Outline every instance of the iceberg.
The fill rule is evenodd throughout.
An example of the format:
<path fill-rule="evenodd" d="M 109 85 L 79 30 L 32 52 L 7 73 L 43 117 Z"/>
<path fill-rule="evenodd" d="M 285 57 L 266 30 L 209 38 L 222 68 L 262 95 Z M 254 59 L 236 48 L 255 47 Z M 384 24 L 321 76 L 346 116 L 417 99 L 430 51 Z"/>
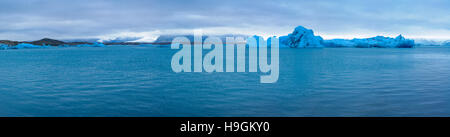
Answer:
<path fill-rule="evenodd" d="M 268 47 L 272 47 L 272 39 L 274 38 L 278 38 L 276 36 L 272 36 L 274 37 L 269 37 L 267 40 L 267 45 Z M 279 41 L 279 45 L 278 46 L 282 48 L 286 48 L 287 46 L 283 44 L 281 44 L 280 39 L 279 37 L 278 39 Z"/>
<path fill-rule="evenodd" d="M 8 45 L 0 44 L 0 50 L 4 50 L 8 49 Z"/>
<path fill-rule="evenodd" d="M 379 48 L 410 48 L 414 47 L 414 40 L 407 39 L 405 38 L 401 35 L 400 35 L 395 38 L 386 37 L 382 36 L 378 36 L 370 38 L 361 39 L 357 38 L 351 40 L 341 39 L 324 40 L 323 43 L 325 47 L 347 47 L 368 48 L 374 48 L 372 47 Z"/>
<path fill-rule="evenodd" d="M 448 40 L 442 43 L 444 44 L 441 45 L 446 46 L 450 46 L 450 40 Z"/>
<path fill-rule="evenodd" d="M 15 46 L 9 47 L 7 48 L 9 49 L 19 49 L 34 48 L 45 48 L 49 46 L 39 46 L 31 44 L 25 43 L 21 43 Z"/>
<path fill-rule="evenodd" d="M 249 41 L 247 41 L 246 46 L 247 47 L 259 47 L 259 42 L 260 38 L 262 40 L 264 40 L 264 38 L 260 36 L 256 35 L 252 36 L 252 39 L 253 37 L 256 41 L 256 45 L 250 44 L 249 45 Z"/>
<path fill-rule="evenodd" d="M 329 40 L 324 40 L 324 46 L 329 47 L 356 47 L 357 45 L 354 41 L 345 39 L 333 39 Z"/>
<path fill-rule="evenodd" d="M 272 46 L 272 42 L 271 42 L 273 38 L 277 38 L 278 37 L 274 36 L 267 38 L 267 39 L 266 41 L 263 37 L 256 35 L 253 36 L 249 38 L 254 38 L 256 41 L 256 45 L 251 44 L 250 45 L 248 40 L 246 44 L 247 49 L 249 47 L 258 47 L 260 46 L 259 43 L 260 40 L 264 40 L 264 41 L 267 45 L 265 46 L 270 47 Z M 279 47 L 282 47 L 281 41 L 279 44 Z M 284 44 L 283 46 L 285 46 Z"/>
<path fill-rule="evenodd" d="M 446 46 L 450 46 L 450 40 L 444 40 L 440 39 L 442 40 L 436 39 L 432 40 L 428 39 L 415 39 L 415 46 L 420 47 L 435 47 Z"/>
<path fill-rule="evenodd" d="M 312 48 L 323 47 L 322 42 L 323 41 L 322 37 L 318 36 L 315 36 L 312 30 L 311 29 L 307 29 L 302 26 L 299 26 L 295 28 L 295 30 L 290 34 L 287 35 L 289 36 L 282 36 L 278 39 L 280 39 L 280 47 L 284 47 L 299 48 Z"/>
<path fill-rule="evenodd" d="M 444 43 L 441 41 L 434 40 L 424 39 L 415 39 L 415 46 L 418 47 L 433 47 L 442 46 Z"/>
<path fill-rule="evenodd" d="M 92 46 L 93 47 L 104 47 L 106 46 L 102 43 L 101 43 L 95 42 L 97 43 L 93 43 Z"/>
<path fill-rule="evenodd" d="M 280 43 L 280 47 L 303 48 L 309 48 L 332 47 L 347 47 L 366 48 L 370 48 L 374 47 L 379 48 L 411 48 L 415 46 L 414 40 L 407 39 L 400 35 L 395 38 L 386 37 L 382 36 L 375 36 L 377 37 L 359 39 L 357 38 L 349 40 L 347 39 L 339 39 L 323 40 L 323 38 L 319 36 L 315 36 L 313 30 L 306 28 L 302 26 L 298 26 L 290 35 L 284 36 L 279 37 Z"/>
<path fill-rule="evenodd" d="M 94 42 L 96 43 L 90 44 L 85 44 L 75 45 L 78 47 L 104 47 L 106 46 L 102 43 Z"/>

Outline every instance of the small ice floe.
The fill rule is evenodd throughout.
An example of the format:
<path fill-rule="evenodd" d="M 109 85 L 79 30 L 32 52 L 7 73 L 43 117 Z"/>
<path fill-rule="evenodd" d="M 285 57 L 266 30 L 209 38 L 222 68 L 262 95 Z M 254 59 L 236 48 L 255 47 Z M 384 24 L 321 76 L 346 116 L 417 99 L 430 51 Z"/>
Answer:
<path fill-rule="evenodd" d="M 87 44 L 75 45 L 78 47 L 104 47 L 106 46 L 102 43 L 96 43 L 98 42 L 91 44 Z"/>
<path fill-rule="evenodd" d="M 4 50 L 8 49 L 8 45 L 0 44 L 0 50 Z"/>

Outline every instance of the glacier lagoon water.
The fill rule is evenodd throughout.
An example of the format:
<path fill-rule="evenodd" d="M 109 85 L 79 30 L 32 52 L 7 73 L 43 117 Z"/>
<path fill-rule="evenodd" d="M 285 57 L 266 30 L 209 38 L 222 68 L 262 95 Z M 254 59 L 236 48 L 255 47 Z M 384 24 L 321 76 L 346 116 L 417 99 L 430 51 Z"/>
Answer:
<path fill-rule="evenodd" d="M 278 82 L 273 84 L 260 84 L 258 73 L 175 73 L 171 71 L 170 61 L 175 49 L 146 46 L 110 46 L 99 48 L 59 48 L 8 50 L 0 51 L 0 116 L 450 116 L 450 48 L 377 49 L 337 48 L 311 49 L 280 49 L 280 74 Z"/>

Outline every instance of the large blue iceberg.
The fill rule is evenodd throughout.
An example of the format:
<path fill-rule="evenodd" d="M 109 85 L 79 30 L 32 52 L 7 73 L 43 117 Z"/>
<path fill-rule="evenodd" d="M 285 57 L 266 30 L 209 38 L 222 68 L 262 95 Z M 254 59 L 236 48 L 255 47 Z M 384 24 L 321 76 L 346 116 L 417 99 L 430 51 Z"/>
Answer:
<path fill-rule="evenodd" d="M 324 40 L 319 36 L 315 36 L 313 31 L 311 29 L 307 29 L 302 26 L 298 26 L 292 33 L 286 36 L 282 36 L 278 39 L 280 39 L 280 47 L 303 48 L 309 48 L 332 47 L 345 47 L 368 48 L 410 48 L 414 47 L 414 40 L 407 39 L 400 35 L 395 38 L 386 37 L 382 36 L 378 36 L 370 38 L 357 39 L 357 38 L 349 40 L 347 39 L 338 39 Z"/>
<path fill-rule="evenodd" d="M 414 40 L 407 39 L 400 35 L 395 38 L 386 37 L 382 36 L 378 36 L 370 38 L 366 38 L 344 39 L 339 39 L 323 40 L 323 38 L 319 36 L 315 36 L 313 31 L 302 26 L 298 26 L 292 33 L 287 35 L 288 36 L 283 36 L 279 37 L 280 47 L 301 48 L 310 48 L 333 47 L 344 47 L 367 48 L 411 48 L 415 46 Z M 252 37 L 258 41 L 262 37 L 256 35 Z M 270 37 L 267 41 L 269 48 L 270 46 Z M 249 45 L 247 43 L 247 48 Z"/>
<path fill-rule="evenodd" d="M 295 30 L 290 34 L 287 35 L 289 36 L 282 36 L 279 38 L 280 42 L 280 47 L 302 48 L 312 48 L 323 47 L 322 41 L 324 40 L 319 36 L 315 36 L 312 30 L 311 29 L 307 29 L 302 26 L 299 26 L 295 28 Z"/>

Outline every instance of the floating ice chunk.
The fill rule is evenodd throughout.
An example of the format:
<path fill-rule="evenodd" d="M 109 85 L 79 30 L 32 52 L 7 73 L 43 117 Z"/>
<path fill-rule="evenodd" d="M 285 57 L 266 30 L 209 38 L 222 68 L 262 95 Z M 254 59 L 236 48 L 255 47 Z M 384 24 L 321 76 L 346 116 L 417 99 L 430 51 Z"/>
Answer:
<path fill-rule="evenodd" d="M 356 47 L 365 47 L 369 48 L 373 47 L 386 48 L 410 48 L 414 47 L 414 41 L 412 40 L 406 39 L 401 35 L 400 35 L 395 38 L 396 39 L 382 36 L 378 36 L 370 38 L 364 39 L 353 39 L 352 41 L 356 43 Z"/>
<path fill-rule="evenodd" d="M 21 43 L 15 46 L 10 47 L 7 49 L 18 49 L 33 48 L 45 48 L 48 46 L 39 46 L 31 44 L 25 43 Z"/>
<path fill-rule="evenodd" d="M 92 45 L 94 47 L 104 47 L 106 46 L 102 43 L 99 43 L 97 42 Z"/>
<path fill-rule="evenodd" d="M 8 45 L 0 44 L 0 50 L 4 50 L 8 49 L 9 46 Z"/>
<path fill-rule="evenodd" d="M 450 40 L 446 40 L 448 41 L 444 41 L 442 45 L 445 46 L 450 46 Z"/>
<path fill-rule="evenodd" d="M 284 46 L 288 46 L 292 48 L 303 48 L 314 47 L 312 48 L 319 47 L 323 47 L 322 43 L 323 39 L 319 36 L 315 36 L 312 30 L 311 29 L 307 29 L 302 26 L 299 26 L 295 28 L 295 29 L 292 33 L 287 36 L 284 36 L 280 37 L 280 42 L 282 43 L 280 47 Z"/>
<path fill-rule="evenodd" d="M 95 42 L 97 43 L 89 44 L 85 44 L 75 45 L 78 47 L 104 47 L 106 46 L 102 43 Z"/>

